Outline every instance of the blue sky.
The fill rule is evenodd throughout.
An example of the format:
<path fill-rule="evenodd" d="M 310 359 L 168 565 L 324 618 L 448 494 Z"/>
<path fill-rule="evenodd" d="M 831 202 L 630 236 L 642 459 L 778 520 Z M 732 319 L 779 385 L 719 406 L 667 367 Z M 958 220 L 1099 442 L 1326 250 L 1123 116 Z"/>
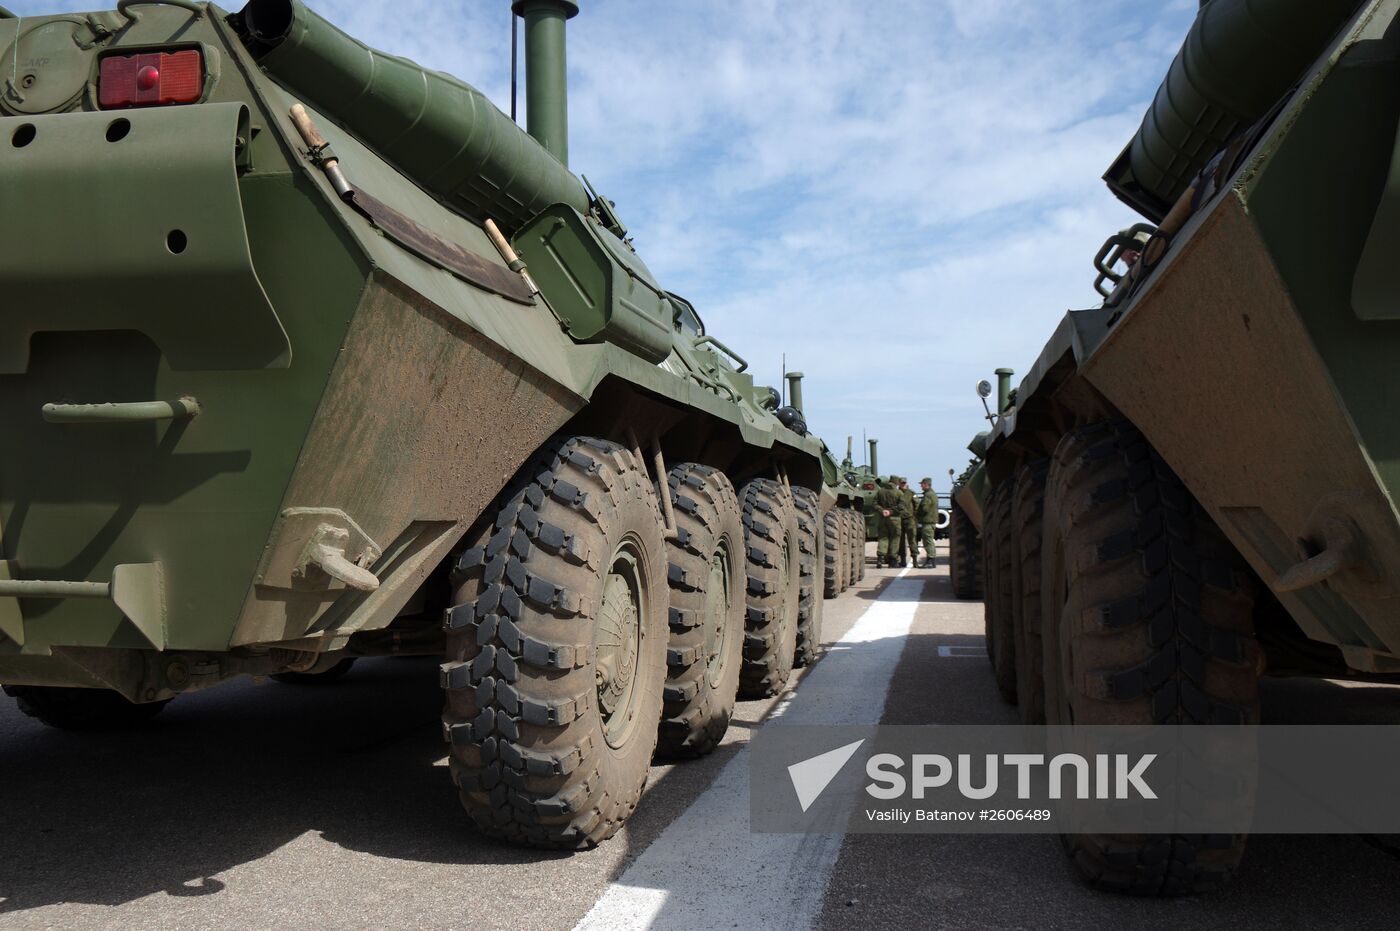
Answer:
<path fill-rule="evenodd" d="M 847 0 L 581 0 L 583 12 L 570 23 L 570 161 L 616 203 L 640 253 L 665 286 L 690 298 L 715 334 L 746 357 L 761 381 L 778 384 L 782 355 L 808 375 L 804 389 L 809 423 L 841 456 L 847 435 L 879 437 L 882 470 L 947 482 L 947 470 L 965 465 L 967 440 L 983 425 L 973 385 L 1001 364 L 1025 371 L 1067 308 L 1093 305 L 1091 259 L 1106 236 L 1134 220 L 1098 180 L 1132 134 L 1195 14 L 1196 0 L 945 0 L 858 2 Z M 393 3 L 308 0 L 312 7 L 364 42 L 462 77 L 509 109 L 509 0 L 397 0 Z M 0 0 L 21 16 L 92 7 L 90 3 Z"/>

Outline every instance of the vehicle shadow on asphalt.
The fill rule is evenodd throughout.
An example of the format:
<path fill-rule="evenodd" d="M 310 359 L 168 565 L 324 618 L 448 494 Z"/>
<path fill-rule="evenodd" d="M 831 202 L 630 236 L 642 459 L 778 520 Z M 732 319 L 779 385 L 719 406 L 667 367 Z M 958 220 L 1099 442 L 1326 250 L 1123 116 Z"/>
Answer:
<path fill-rule="evenodd" d="M 1056 835 L 943 835 L 853 835 L 848 838 L 825 895 L 820 927 L 832 931 L 859 926 L 906 927 L 1104 927 L 1167 928 L 1395 927 L 1394 885 L 1400 877 L 1400 838 L 1344 835 L 1257 835 L 1252 837 L 1236 878 L 1220 892 L 1179 899 L 1138 898 L 1094 890 L 1079 880 Z M 1018 709 L 998 696 L 982 635 L 927 627 L 913 631 L 893 679 L 882 722 L 888 725 L 995 725 L 1017 723 Z M 1366 683 L 1266 678 L 1261 684 L 1264 721 L 1271 724 L 1400 724 L 1400 687 Z M 946 576 L 930 584 L 947 588 Z"/>
<path fill-rule="evenodd" d="M 888 602 L 917 602 L 921 604 L 964 603 L 981 605 L 976 601 L 967 602 L 954 596 L 945 561 L 940 560 L 936 568 L 912 568 L 903 578 L 908 581 L 923 581 L 922 589 L 905 590 L 903 595 L 885 595 L 889 584 L 896 579 L 900 570 L 892 569 L 888 570 L 876 569 L 873 564 L 868 565 L 866 579 L 852 592 L 856 598 L 868 601 L 883 599 Z"/>
<path fill-rule="evenodd" d="M 482 836 L 461 809 L 444 762 L 436 660 L 414 659 L 364 661 L 338 682 L 309 686 L 239 683 L 177 700 L 149 727 L 123 734 L 75 734 L 49 729 L 23 717 L 9 700 L 0 701 L 0 762 L 5 798 L 0 818 L 0 915 L 60 903 L 118 905 L 158 892 L 187 897 L 219 894 L 225 887 L 218 874 L 266 856 L 311 831 L 344 848 L 382 858 L 447 865 L 525 865 L 568 858 L 576 854 L 515 848 Z M 623 832 L 586 858 L 607 852 L 618 873 L 697 797 L 743 746 L 743 741 L 726 743 L 704 759 L 677 765 L 654 764 L 646 795 L 664 797 L 664 803 L 643 801 Z"/>

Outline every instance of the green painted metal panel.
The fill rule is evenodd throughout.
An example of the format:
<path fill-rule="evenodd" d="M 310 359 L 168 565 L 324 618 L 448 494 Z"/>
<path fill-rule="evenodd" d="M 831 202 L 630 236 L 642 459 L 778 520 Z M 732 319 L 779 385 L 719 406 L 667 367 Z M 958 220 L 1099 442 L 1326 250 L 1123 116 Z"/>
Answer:
<path fill-rule="evenodd" d="M 1262 159 L 1247 193 L 1247 205 L 1269 247 L 1275 263 L 1370 456 L 1391 497 L 1400 499 L 1400 425 L 1393 414 L 1400 405 L 1400 315 L 1361 314 L 1352 302 L 1353 286 L 1378 209 L 1389 209 L 1387 178 L 1395 149 L 1397 121 L 1400 117 L 1400 59 L 1379 60 L 1356 53 L 1339 64 L 1313 93 L 1275 150 Z M 1392 288 L 1387 295 L 1372 289 L 1367 307 L 1400 305 L 1400 291 Z M 1386 258 L 1394 265 L 1394 252 Z"/>
<path fill-rule="evenodd" d="M 477 220 L 494 219 L 508 231 L 515 231 L 538 212 L 557 202 L 587 212 L 589 200 L 581 182 L 553 155 L 496 108 L 483 94 L 463 81 L 370 48 L 342 32 L 295 0 L 253 0 L 240 15 L 249 33 L 261 42 L 258 61 L 270 74 L 450 206 Z"/>
<path fill-rule="evenodd" d="M 3 530 L 3 556 L 23 579 L 107 582 L 116 565 L 160 562 L 164 570 L 169 646 L 178 649 L 225 649 L 368 274 L 361 257 L 308 183 L 290 174 L 265 174 L 240 183 L 255 262 L 266 291 L 279 304 L 296 355 L 288 368 L 235 371 L 173 370 L 149 337 L 129 329 L 39 333 L 26 373 L 0 376 L 0 448 L 25 450 L 25 455 L 0 457 L 0 526 Z M 46 644 L 141 647 L 148 645 L 108 601 L 22 599 L 27 649 L 42 651 Z M 193 419 L 106 423 L 50 423 L 42 409 L 50 401 L 140 401 L 197 397 L 202 411 Z"/>
<path fill-rule="evenodd" d="M 1202 5 L 1197 18 L 1155 96 L 1139 130 L 1105 178 L 1118 196 L 1153 220 L 1159 222 L 1205 164 L 1237 134 L 1261 118 L 1300 77 L 1359 5 L 1351 0 L 1212 0 Z"/>
<path fill-rule="evenodd" d="M 8 143 L 0 146 L 0 217 L 0 279 L 6 283 L 0 318 L 7 337 L 0 345 L 0 372 L 23 372 L 31 336 L 44 330 L 134 329 L 151 337 L 175 369 L 232 370 L 287 366 L 292 348 L 253 268 L 238 188 L 235 151 L 248 137 L 249 109 L 237 103 L 189 107 L 33 116 L 6 121 Z"/>
<path fill-rule="evenodd" d="M 409 397 L 391 390 L 334 399 L 332 372 L 363 330 L 368 280 L 390 297 L 379 302 L 417 329 L 424 359 L 469 338 L 477 352 L 550 399 L 565 418 L 610 378 L 733 430 L 751 449 L 790 448 L 789 470 L 816 473 L 817 440 L 780 431 L 752 381 L 694 326 L 689 332 L 674 319 L 683 302 L 662 290 L 633 251 L 592 217 L 584 186 L 554 157 L 464 83 L 372 51 L 291 2 L 283 31 L 250 40 L 245 17 L 151 5 L 82 59 L 85 83 L 107 50 L 197 42 L 210 63 L 204 103 L 97 113 L 91 84 L 47 113 L 0 116 L 0 279 L 7 285 L 0 314 L 13 337 L 0 346 L 0 446 L 25 453 L 0 458 L 0 578 L 116 591 L 123 567 L 159 567 L 165 647 L 184 650 L 226 650 L 245 605 L 257 594 L 257 568 L 283 505 L 326 506 L 327 474 L 354 488 L 392 485 L 398 473 L 384 461 L 334 460 L 344 442 L 325 415 L 331 400 L 366 412 L 343 420 L 356 432 L 411 418 L 413 404 L 471 412 L 476 428 L 522 418 L 475 391 Z M 568 309 L 569 290 L 553 281 L 544 296 L 558 314 L 596 312 L 589 345 L 573 341 L 546 305 L 516 305 L 467 284 L 394 244 L 330 191 L 286 119 L 298 99 L 312 103 L 352 182 L 422 226 L 491 262 L 498 261 L 476 221 L 494 215 L 509 232 L 549 209 L 572 228 L 574 256 L 595 266 L 600 304 Z M 20 628 L 0 649 L 37 657 L 53 646 L 146 648 L 151 640 L 110 600 L 0 596 L 0 629 Z M 518 462 L 495 462 L 475 485 L 482 460 L 462 453 L 448 430 L 426 431 L 438 445 L 419 463 L 487 498 Z M 403 522 L 469 520 L 471 513 L 429 513 L 378 497 L 353 509 L 391 543 Z M 377 371 L 393 385 L 403 369 L 441 374 L 432 362 Z M 17 23 L 0 19 L 0 48 L 9 47 Z M 403 327 L 379 334 L 395 350 Z M 31 236 L 9 217 L 36 218 Z M 417 479 L 417 497 L 443 502 Z M 119 26 L 120 16 L 103 12 L 95 20 Z"/>
<path fill-rule="evenodd" d="M 584 342 L 601 338 L 625 348 L 652 363 L 663 361 L 670 352 L 673 340 L 675 307 L 635 253 L 595 221 L 562 204 L 547 209 L 516 236 L 513 243 L 571 336 Z"/>

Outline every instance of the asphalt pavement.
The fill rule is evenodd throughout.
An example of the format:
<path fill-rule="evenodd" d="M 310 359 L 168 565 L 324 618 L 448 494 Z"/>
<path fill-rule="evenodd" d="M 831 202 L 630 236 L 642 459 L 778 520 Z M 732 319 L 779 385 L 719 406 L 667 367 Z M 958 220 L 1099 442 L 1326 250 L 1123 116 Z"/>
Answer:
<path fill-rule="evenodd" d="M 77 735 L 48 730 L 0 699 L 0 928 L 613 928 L 1226 927 L 1400 926 L 1400 863 L 1392 839 L 1333 836 L 1255 836 L 1236 880 L 1218 895 L 1147 901 L 1095 892 L 1076 881 L 1054 835 L 862 835 L 809 839 L 748 833 L 746 743 L 769 720 L 858 723 L 1013 723 L 1015 711 L 998 700 L 982 649 L 981 603 L 955 600 L 943 567 L 932 570 L 876 571 L 826 607 L 827 655 L 777 700 L 743 703 L 721 748 L 703 761 L 654 767 L 643 803 L 625 830 L 595 850 L 569 855 L 503 847 L 478 835 L 458 807 L 441 744 L 436 663 L 414 659 L 363 661 L 338 682 L 317 686 L 237 683 L 179 699 L 148 728 L 124 735 Z M 1400 722 L 1400 688 L 1323 682 L 1266 681 L 1265 716 L 1270 722 Z"/>

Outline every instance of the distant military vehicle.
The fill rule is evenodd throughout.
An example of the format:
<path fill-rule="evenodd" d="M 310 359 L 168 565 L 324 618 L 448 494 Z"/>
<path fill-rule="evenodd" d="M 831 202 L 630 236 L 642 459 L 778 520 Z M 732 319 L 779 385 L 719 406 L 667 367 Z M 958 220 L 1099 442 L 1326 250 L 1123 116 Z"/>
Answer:
<path fill-rule="evenodd" d="M 881 476 L 878 469 L 878 439 L 867 439 L 868 463 L 855 469 L 855 481 L 867 495 L 867 501 L 873 502 L 874 496 L 880 486 L 884 484 L 888 476 Z M 865 538 L 868 543 L 879 539 L 879 512 L 871 506 L 864 509 Z"/>
<path fill-rule="evenodd" d="M 1111 238 L 1096 260 L 1104 305 L 1067 314 L 1019 387 L 1014 404 L 988 437 L 984 467 L 989 488 L 980 525 L 987 559 L 987 602 L 1002 691 L 1019 702 L 1024 721 L 1066 724 L 1246 724 L 1260 721 L 1260 674 L 1369 678 L 1400 672 L 1400 514 L 1400 437 L 1393 414 L 1400 387 L 1400 264 L 1400 161 L 1395 144 L 1400 105 L 1400 2 L 1212 0 L 1203 4 L 1140 129 L 1105 177 L 1111 189 L 1150 223 Z M 1219 885 L 1241 858 L 1245 836 L 1075 836 L 1065 838 L 1076 867 L 1097 885 L 1144 894 L 1172 894 Z"/>
<path fill-rule="evenodd" d="M 614 205 L 568 169 L 564 35 L 574 0 L 515 0 L 526 40 L 528 134 L 465 82 L 365 47 L 294 0 L 253 0 L 235 15 L 192 0 L 118 0 L 116 11 L 0 19 L 0 387 L 0 525 L 0 679 L 26 712 L 58 727 L 106 727 L 148 718 L 174 697 L 242 675 L 330 676 L 357 656 L 439 654 L 452 774 L 466 809 L 485 833 L 538 847 L 586 847 L 615 833 L 637 805 L 653 754 L 702 755 L 721 740 L 736 698 L 781 691 L 812 621 L 825 489 L 821 445 L 681 298 L 663 288 L 634 251 Z"/>
<path fill-rule="evenodd" d="M 861 509 L 867 492 L 853 481 L 849 470 L 851 438 L 848 436 L 846 462 L 839 465 L 823 442 L 822 447 L 823 487 L 821 505 L 821 517 L 824 541 L 822 592 L 824 598 L 834 598 L 865 576 L 864 544 L 861 538 Z M 799 627 L 798 665 L 804 665 L 815 657 L 820 641 L 820 626 L 818 622 L 814 630 Z M 790 405 L 806 417 L 802 390 L 803 372 L 787 372 Z"/>
<path fill-rule="evenodd" d="M 824 498 L 829 497 L 831 501 L 825 512 L 825 557 L 824 590 L 827 598 L 834 597 L 865 577 L 864 538 L 864 521 L 862 510 L 867 494 L 865 488 L 851 482 L 828 452 L 824 452 L 823 467 L 826 480 Z"/>
<path fill-rule="evenodd" d="M 981 495 L 976 489 L 985 489 L 985 476 L 980 459 L 975 457 L 955 480 L 952 489 L 948 534 L 949 544 L 949 567 L 950 581 L 955 595 L 961 599 L 977 599 L 983 596 L 983 583 L 980 553 L 981 543 L 979 534 Z"/>
<path fill-rule="evenodd" d="M 963 600 L 983 598 L 985 569 L 980 532 L 988 488 L 984 459 L 989 430 L 977 433 L 967 447 L 974 457 L 954 481 L 951 496 L 948 534 L 950 578 L 954 594 Z M 995 413 L 988 403 L 993 391 L 990 381 L 982 380 L 976 388 L 983 405 L 987 419 L 993 425 L 1010 408 L 1012 396 L 1011 381 L 1014 371 L 1008 368 L 998 368 Z M 989 652 L 992 639 L 989 629 L 988 634 Z"/>

